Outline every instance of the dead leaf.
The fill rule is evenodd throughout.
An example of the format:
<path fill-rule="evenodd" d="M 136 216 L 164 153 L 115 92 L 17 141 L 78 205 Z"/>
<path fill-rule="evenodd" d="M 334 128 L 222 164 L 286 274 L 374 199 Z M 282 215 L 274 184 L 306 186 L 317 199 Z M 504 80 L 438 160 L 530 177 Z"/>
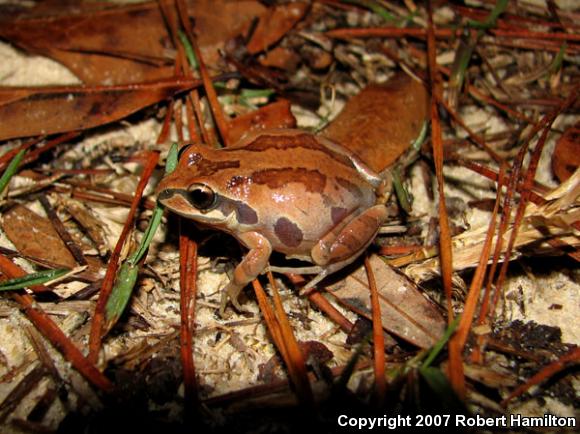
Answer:
<path fill-rule="evenodd" d="M 2 224 L 2 228 L 10 240 L 19 252 L 24 255 L 42 259 L 52 263 L 61 265 L 66 268 L 73 268 L 78 265 L 49 220 L 33 212 L 24 206 L 20 205 L 16 205 L 4 214 Z"/>
<path fill-rule="evenodd" d="M 484 385 L 490 388 L 513 387 L 518 384 L 517 376 L 506 369 L 505 370 L 498 366 L 491 367 L 464 363 L 464 370 L 467 377 Z M 446 369 L 446 363 L 442 363 L 443 369 Z"/>
<path fill-rule="evenodd" d="M 266 67 L 271 67 L 281 69 L 288 72 L 294 72 L 301 60 L 299 55 L 292 50 L 282 47 L 275 47 L 274 49 L 267 52 L 259 59 L 260 64 Z"/>
<path fill-rule="evenodd" d="M 236 143 L 242 136 L 259 130 L 273 128 L 296 128 L 296 120 L 290 109 L 290 101 L 281 99 L 273 103 L 269 104 L 249 113 L 236 117 L 229 122 L 228 134 L 229 138 L 229 143 Z"/>
<path fill-rule="evenodd" d="M 18 20 L 5 20 L 0 27 L 0 36 L 28 52 L 42 55 L 55 59 L 66 66 L 86 84 L 114 84 L 154 80 L 170 77 L 173 73 L 173 50 L 158 5 L 154 2 L 142 4 L 101 9 L 72 8 L 52 7 L 50 15 L 39 17 L 37 11 L 31 10 L 34 17 L 30 18 L 22 17 Z M 44 8 L 44 13 L 49 14 L 48 9 Z"/>
<path fill-rule="evenodd" d="M 370 167 L 379 172 L 395 162 L 397 158 L 403 154 L 419 133 L 428 113 L 428 96 L 424 86 L 405 74 L 400 73 L 384 84 L 370 84 L 357 95 L 349 100 L 341 112 L 322 133 L 322 135 L 342 144 L 360 156 Z"/>
<path fill-rule="evenodd" d="M 298 343 L 301 350 L 308 365 L 316 371 L 330 361 L 334 356 L 333 352 L 328 349 L 329 348 L 320 342 L 311 340 L 309 341 L 299 341 Z M 258 379 L 262 382 L 268 384 L 283 379 L 280 375 L 282 366 L 282 360 L 278 354 L 274 354 L 266 363 L 259 365 L 259 370 Z"/>
<path fill-rule="evenodd" d="M 195 22 L 195 30 L 205 63 L 209 66 L 215 65 L 219 59 L 219 51 L 224 48 L 225 42 L 238 35 L 246 33 L 253 21 L 266 13 L 267 9 L 257 0 L 240 0 L 236 1 L 226 0 L 190 0 L 190 11 L 193 15 Z"/>
<path fill-rule="evenodd" d="M 318 341 L 312 340 L 307 341 L 300 341 L 299 344 L 302 351 L 307 361 L 307 364 L 311 366 L 315 365 L 319 366 L 325 364 L 331 360 L 334 356 L 333 352 L 329 350 L 327 346 L 322 343 Z"/>
<path fill-rule="evenodd" d="M 84 86 L 22 88 L 0 88 L 0 140 L 12 138 L 51 134 L 86 129 L 116 121 L 147 106 L 172 97 L 176 94 L 199 85 L 199 80 L 170 79 L 153 83 L 106 87 L 98 86 Z"/>
<path fill-rule="evenodd" d="M 580 121 L 573 126 L 569 127 L 559 139 L 557 142 L 552 158 L 552 166 L 554 173 L 561 182 L 565 181 L 572 176 L 572 175 L 580 165 Z"/>
<path fill-rule="evenodd" d="M 252 55 L 265 50 L 277 42 L 304 17 L 308 9 L 308 4 L 299 2 L 294 2 L 276 6 L 269 9 L 266 13 L 260 20 L 250 40 L 247 45 L 247 51 Z"/>
<path fill-rule="evenodd" d="M 168 33 L 158 2 L 147 2 L 134 5 L 115 6 L 73 5 L 66 7 L 61 5 L 41 6 L 16 19 L 5 19 L 0 26 L 0 36 L 27 51 L 53 58 L 66 66 L 85 83 L 107 85 L 153 81 L 172 77 L 175 49 Z M 203 0 L 197 1 L 190 0 L 188 10 L 196 25 L 196 31 L 206 64 L 213 65 L 219 60 L 219 51 L 229 38 L 237 35 L 249 26 L 250 22 L 266 10 L 258 1 Z"/>
<path fill-rule="evenodd" d="M 376 254 L 369 259 L 375 276 L 381 308 L 382 323 L 385 330 L 421 348 L 428 348 L 435 344 L 443 334 L 446 324 L 443 318 L 434 304 L 430 302 L 411 280 L 383 262 Z M 326 288 L 340 303 L 357 313 L 371 319 L 370 293 L 365 269 L 361 266 L 347 278 Z"/>
<path fill-rule="evenodd" d="M 68 213 L 83 229 L 87 236 L 92 240 L 101 256 L 104 256 L 111 250 L 107 242 L 105 232 L 105 225 L 96 217 L 92 213 L 90 209 L 80 202 L 72 199 L 63 198 L 61 202 Z"/>
<path fill-rule="evenodd" d="M 320 47 L 305 45 L 301 51 L 301 54 L 305 62 L 308 66 L 314 70 L 319 71 L 325 70 L 329 68 L 334 61 L 334 57 L 329 52 L 319 48 Z"/>

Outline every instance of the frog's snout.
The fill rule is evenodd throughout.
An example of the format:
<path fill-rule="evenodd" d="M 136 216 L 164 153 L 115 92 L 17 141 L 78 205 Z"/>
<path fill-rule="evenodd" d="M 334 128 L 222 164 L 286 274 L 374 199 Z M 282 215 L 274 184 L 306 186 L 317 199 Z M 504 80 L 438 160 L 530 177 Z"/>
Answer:
<path fill-rule="evenodd" d="M 159 190 L 158 194 L 157 199 L 161 204 L 165 204 L 164 202 L 171 199 L 171 198 L 175 196 L 175 194 L 182 194 L 187 192 L 181 191 L 179 189 L 169 188 L 165 188 L 160 190 Z"/>

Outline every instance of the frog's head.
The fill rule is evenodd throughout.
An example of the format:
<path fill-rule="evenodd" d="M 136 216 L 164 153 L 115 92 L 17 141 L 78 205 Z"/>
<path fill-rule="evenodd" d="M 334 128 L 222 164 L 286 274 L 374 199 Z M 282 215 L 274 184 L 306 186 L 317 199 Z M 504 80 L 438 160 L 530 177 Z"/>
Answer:
<path fill-rule="evenodd" d="M 251 225 L 257 223 L 257 215 L 245 202 L 238 197 L 233 197 L 227 186 L 227 181 L 239 165 L 238 161 L 230 159 L 224 153 L 206 146 L 194 144 L 181 148 L 178 158 L 178 165 L 174 171 L 162 179 L 157 189 L 159 202 L 169 210 L 181 216 L 191 219 L 208 226 L 229 230 L 238 229 L 239 225 Z"/>

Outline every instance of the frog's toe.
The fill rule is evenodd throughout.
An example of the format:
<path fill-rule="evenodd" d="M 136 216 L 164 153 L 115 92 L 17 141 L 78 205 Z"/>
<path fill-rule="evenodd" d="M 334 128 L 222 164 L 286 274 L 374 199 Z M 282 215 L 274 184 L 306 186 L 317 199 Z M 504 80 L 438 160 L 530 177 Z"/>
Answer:
<path fill-rule="evenodd" d="M 241 305 L 239 302 L 238 298 L 237 297 L 235 298 L 231 298 L 230 300 L 232 305 L 235 309 L 237 311 L 240 313 L 244 313 L 247 312 Z"/>
<path fill-rule="evenodd" d="M 330 274 L 331 271 L 327 268 L 325 268 L 305 285 L 300 291 L 301 296 L 309 294 L 315 286 L 316 285 Z"/>
<path fill-rule="evenodd" d="M 233 306 L 236 311 L 240 313 L 249 313 L 239 304 L 239 295 L 242 288 L 231 284 L 225 288 L 222 292 L 219 311 L 219 315 L 224 318 L 225 311 L 229 302 Z"/>
<path fill-rule="evenodd" d="M 223 291 L 221 295 L 220 307 L 218 312 L 219 316 L 223 318 L 225 315 L 225 310 L 228 304 L 229 298 L 229 297 L 226 291 Z"/>

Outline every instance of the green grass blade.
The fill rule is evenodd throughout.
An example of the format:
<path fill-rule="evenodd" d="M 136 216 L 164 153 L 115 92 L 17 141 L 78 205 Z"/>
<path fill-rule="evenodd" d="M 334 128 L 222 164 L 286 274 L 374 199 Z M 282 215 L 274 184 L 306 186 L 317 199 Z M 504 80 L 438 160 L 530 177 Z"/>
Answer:
<path fill-rule="evenodd" d="M 420 369 L 427 369 L 439 354 L 445 345 L 453 334 L 459 323 L 461 315 L 457 315 L 453 321 L 447 328 L 443 336 L 439 340 L 433 347 L 424 361 Z"/>
<path fill-rule="evenodd" d="M 427 136 L 428 129 L 429 123 L 428 121 L 424 121 L 422 125 L 421 129 L 418 135 L 411 145 L 411 151 L 416 152 L 418 153 L 421 149 L 421 147 Z"/>
<path fill-rule="evenodd" d="M 23 149 L 16 154 L 10 162 L 3 174 L 0 178 L 0 195 L 1 197 L 9 182 L 16 172 L 27 150 Z"/>
<path fill-rule="evenodd" d="M 349 3 L 357 5 L 365 8 L 370 10 L 374 13 L 380 16 L 383 20 L 398 23 L 401 19 L 392 14 L 386 9 L 376 1 L 368 0 L 344 0 L 345 3 Z"/>
<path fill-rule="evenodd" d="M 163 208 L 157 204 L 154 210 L 148 226 L 142 238 L 138 249 L 122 264 L 117 272 L 115 284 L 113 288 L 105 309 L 105 325 L 104 329 L 107 331 L 111 329 L 121 316 L 128 303 L 137 280 L 140 268 L 139 264 L 145 255 L 160 223 L 163 215 Z M 174 171 L 177 166 L 178 160 L 178 151 L 177 144 L 173 143 L 167 155 L 165 173 L 166 175 Z"/>
<path fill-rule="evenodd" d="M 0 291 L 24 289 L 22 288 L 42 284 L 60 277 L 70 271 L 69 269 L 53 269 L 49 270 L 45 270 L 38 272 L 28 274 L 24 276 L 6 280 L 0 283 Z"/>
<path fill-rule="evenodd" d="M 173 143 L 168 153 L 166 160 L 166 164 L 165 173 L 166 175 L 171 173 L 176 169 L 178 161 L 178 147 L 176 143 Z"/>
<path fill-rule="evenodd" d="M 432 367 L 419 368 L 419 373 L 434 394 L 435 399 L 433 400 L 437 408 L 451 413 L 462 414 L 466 412 L 465 406 L 453 389 L 446 376 L 442 373 L 440 369 Z"/>
<path fill-rule="evenodd" d="M 358 345 L 355 350 L 354 354 L 349 358 L 345 367 L 334 385 L 334 389 L 338 391 L 346 390 L 348 382 L 355 371 L 356 365 L 363 353 L 363 351 L 366 345 L 370 340 L 370 332 Z"/>
<path fill-rule="evenodd" d="M 449 87 L 453 89 L 458 93 L 459 93 L 463 85 L 465 79 L 465 75 L 478 39 L 461 40 L 460 42 L 456 52 L 449 81 Z"/>
<path fill-rule="evenodd" d="M 403 183 L 402 177 L 400 171 L 400 169 L 397 165 L 392 171 L 392 178 L 394 190 L 400 205 L 403 210 L 408 214 L 412 211 L 411 201 L 410 196 L 408 192 Z"/>
<path fill-rule="evenodd" d="M 178 36 L 183 46 L 190 65 L 193 70 L 198 70 L 198 62 L 193 49 L 186 35 L 182 31 L 178 31 Z"/>
<path fill-rule="evenodd" d="M 164 211 L 162 207 L 157 204 L 152 215 L 151 219 L 147 228 L 142 238 L 138 249 L 131 256 L 127 261 L 133 266 L 139 263 L 139 262 L 143 257 L 146 253 L 149 246 L 154 236 L 161 221 Z"/>
<path fill-rule="evenodd" d="M 105 312 L 105 325 L 104 329 L 108 332 L 121 316 L 124 310 L 127 305 L 138 277 L 139 271 L 139 266 L 133 265 L 128 262 L 122 264 L 117 273 L 115 284 L 106 305 Z"/>
<path fill-rule="evenodd" d="M 261 89 L 251 89 L 243 88 L 240 93 L 240 97 L 244 99 L 265 98 L 269 98 L 270 96 L 274 94 L 274 90 L 269 88 Z"/>
<path fill-rule="evenodd" d="M 550 72 L 553 74 L 557 72 L 561 67 L 563 62 L 565 53 L 567 48 L 567 44 L 565 41 L 560 48 L 559 53 L 555 56 L 554 60 L 550 66 Z"/>
<path fill-rule="evenodd" d="M 141 240 L 139 247 L 127 260 L 133 267 L 144 257 L 160 223 L 163 215 L 163 208 L 157 203 L 148 226 Z M 166 161 L 165 175 L 174 171 L 177 166 L 178 160 L 178 153 L 177 144 L 173 143 L 169 151 Z"/>
<path fill-rule="evenodd" d="M 495 27 L 498 17 L 504 12 L 507 7 L 509 0 L 498 0 L 495 5 L 493 9 L 487 17 L 483 22 L 471 20 L 467 23 L 471 27 L 480 29 L 485 30 L 490 28 Z"/>

